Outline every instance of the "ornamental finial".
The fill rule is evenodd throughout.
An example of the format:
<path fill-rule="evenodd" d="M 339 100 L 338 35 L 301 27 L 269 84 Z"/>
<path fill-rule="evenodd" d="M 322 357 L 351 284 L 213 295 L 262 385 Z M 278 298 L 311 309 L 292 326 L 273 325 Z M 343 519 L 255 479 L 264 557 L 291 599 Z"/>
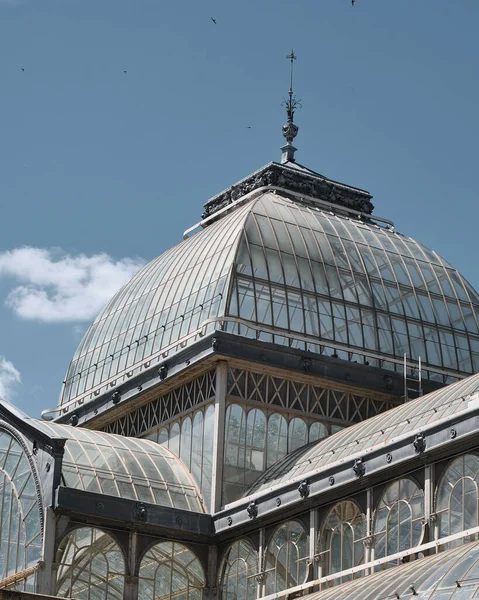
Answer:
<path fill-rule="evenodd" d="M 294 162 L 294 154 L 296 150 L 292 143 L 298 132 L 298 127 L 294 122 L 294 113 L 296 109 L 301 107 L 300 101 L 298 101 L 293 93 L 293 74 L 294 62 L 297 58 L 292 49 L 290 54 L 285 57 L 290 61 L 290 86 L 287 100 L 284 98 L 282 105 L 286 107 L 287 117 L 287 123 L 282 128 L 283 136 L 286 138 L 287 144 L 281 147 L 282 153 L 281 163 Z"/>

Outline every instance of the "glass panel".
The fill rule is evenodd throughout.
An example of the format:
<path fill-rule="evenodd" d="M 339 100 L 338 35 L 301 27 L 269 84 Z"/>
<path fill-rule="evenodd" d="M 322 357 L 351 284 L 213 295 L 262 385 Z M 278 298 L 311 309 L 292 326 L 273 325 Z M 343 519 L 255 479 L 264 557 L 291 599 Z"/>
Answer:
<path fill-rule="evenodd" d="M 221 569 L 221 587 L 223 600 L 253 600 L 257 597 L 256 592 L 257 588 L 256 581 L 256 576 L 258 572 L 258 565 L 257 554 L 249 542 L 245 540 L 238 540 L 227 550 Z"/>
<path fill-rule="evenodd" d="M 423 535 L 422 519 L 424 515 L 423 500 L 423 493 L 411 479 L 400 479 L 389 485 L 384 491 L 375 514 L 374 530 L 375 542 L 375 558 L 382 558 L 416 546 L 420 543 Z M 390 567 L 392 563 L 382 564 L 382 568 Z"/>
<path fill-rule="evenodd" d="M 319 536 L 319 543 L 321 552 L 325 552 L 326 575 L 339 572 L 364 563 L 364 548 L 363 539 L 366 533 L 365 526 L 365 517 L 356 504 L 350 501 L 345 501 L 337 504 L 331 509 L 325 520 Z M 334 580 L 334 585 L 348 581 L 350 577 L 346 576 Z"/>
<path fill-rule="evenodd" d="M 267 546 L 265 554 L 265 564 L 266 576 L 265 583 L 266 595 L 282 591 L 305 582 L 308 572 L 307 560 L 309 555 L 309 539 L 302 525 L 294 520 L 280 526 L 275 532 Z"/>
<path fill-rule="evenodd" d="M 87 527 L 83 527 L 75 530 L 66 536 L 60 544 L 56 560 L 58 564 L 56 595 L 60 597 L 73 597 L 88 600 L 123 600 L 123 595 L 125 568 L 123 556 L 119 546 L 110 535 L 98 529 Z"/>
<path fill-rule="evenodd" d="M 436 496 L 436 510 L 438 518 L 439 537 L 445 537 L 478 526 L 478 511 L 479 495 L 478 491 L 479 475 L 479 458 L 475 455 L 467 454 L 452 461 L 445 471 L 438 485 Z M 456 544 L 464 543 L 464 540 L 458 540 Z"/>
<path fill-rule="evenodd" d="M 244 222 L 251 207 L 247 205 L 240 208 L 172 248 L 146 266 L 111 300 L 86 333 L 68 370 L 62 396 L 63 403 L 83 392 L 88 392 L 92 386 L 117 375 L 147 359 L 153 353 L 197 330 L 205 319 L 222 315 L 224 306 L 226 275 L 231 269 Z M 88 377 L 95 372 L 98 376 Z"/>
<path fill-rule="evenodd" d="M 62 465 L 66 486 L 98 492 L 145 502 L 155 502 L 162 505 L 188 509 L 197 512 L 204 512 L 204 506 L 194 479 L 183 463 L 173 454 L 172 449 L 178 452 L 179 426 L 176 422 L 171 426 L 169 444 L 170 448 L 145 439 L 130 438 L 111 434 L 63 425 L 42 422 L 41 426 L 50 436 L 66 438 L 65 453 Z M 191 457 L 191 418 L 184 429 L 184 440 L 183 451 Z"/>
<path fill-rule="evenodd" d="M 30 464 L 23 448 L 11 434 L 0 429 L 0 580 L 34 565 L 41 559 L 42 553 L 41 526 L 41 517 L 34 477 Z"/>
<path fill-rule="evenodd" d="M 139 590 L 138 597 L 143 599 L 168 600 L 175 598 L 183 600 L 201 600 L 202 592 L 205 582 L 203 570 L 198 559 L 190 549 L 178 542 L 162 542 L 150 548 L 141 561 L 139 572 Z"/>

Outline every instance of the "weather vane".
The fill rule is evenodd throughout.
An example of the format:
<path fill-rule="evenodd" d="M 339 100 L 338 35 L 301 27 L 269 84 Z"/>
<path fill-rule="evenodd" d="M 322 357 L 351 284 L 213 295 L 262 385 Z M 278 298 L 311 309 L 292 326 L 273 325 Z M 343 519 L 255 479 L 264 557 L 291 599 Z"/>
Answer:
<path fill-rule="evenodd" d="M 287 100 L 284 98 L 282 105 L 286 107 L 287 117 L 287 123 L 282 128 L 282 132 L 287 142 L 287 144 L 281 147 L 282 153 L 281 163 L 285 163 L 289 161 L 294 163 L 294 154 L 296 150 L 292 143 L 298 132 L 298 127 L 294 122 L 294 114 L 296 109 L 301 107 L 301 103 L 296 98 L 293 92 L 293 76 L 294 62 L 297 58 L 292 49 L 290 54 L 285 57 L 290 61 L 290 86 Z"/>

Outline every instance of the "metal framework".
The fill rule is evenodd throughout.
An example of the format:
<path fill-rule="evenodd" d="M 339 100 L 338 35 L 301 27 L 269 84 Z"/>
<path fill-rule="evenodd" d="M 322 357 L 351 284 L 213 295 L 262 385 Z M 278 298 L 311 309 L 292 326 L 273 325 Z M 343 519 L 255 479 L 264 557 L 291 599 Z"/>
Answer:
<path fill-rule="evenodd" d="M 367 395 L 362 395 L 348 391 L 342 391 L 289 378 L 254 372 L 250 370 L 234 368 L 228 368 L 228 397 L 261 404 L 288 411 L 296 411 L 307 417 L 346 424 L 362 421 L 385 411 L 397 405 L 397 401 L 384 399 L 379 400 Z"/>
<path fill-rule="evenodd" d="M 131 437 L 141 437 L 151 430 L 164 424 L 178 416 L 183 415 L 200 405 L 214 400 L 215 394 L 215 388 L 216 370 L 211 370 L 163 395 L 145 405 L 134 410 L 113 421 L 104 427 L 105 432 Z"/>
<path fill-rule="evenodd" d="M 115 296 L 86 333 L 70 365 L 61 394 L 60 406 L 65 410 L 89 400 L 156 361 L 194 343 L 203 335 L 222 327 L 217 321 L 224 317 L 227 331 L 249 337 L 256 337 L 263 326 L 262 340 L 399 371 L 404 353 L 414 362 L 422 358 L 425 378 L 442 382 L 473 373 L 479 366 L 478 295 L 455 269 L 434 252 L 407 237 L 360 217 L 352 218 L 310 205 L 295 196 L 293 201 L 286 192 L 266 190 L 261 194 L 174 247 L 145 267 Z"/>
<path fill-rule="evenodd" d="M 7 579 L 19 572 L 26 572 L 25 579 L 34 574 L 29 571 L 36 565 L 42 554 L 43 530 L 43 508 L 39 496 L 39 491 L 30 458 L 23 444 L 7 430 L 0 425 L 0 580 Z"/>

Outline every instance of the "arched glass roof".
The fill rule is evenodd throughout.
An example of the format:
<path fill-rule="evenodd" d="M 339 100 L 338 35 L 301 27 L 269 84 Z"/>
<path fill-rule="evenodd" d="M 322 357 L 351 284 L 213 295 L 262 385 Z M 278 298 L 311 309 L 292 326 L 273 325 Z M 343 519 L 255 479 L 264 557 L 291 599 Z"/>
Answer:
<path fill-rule="evenodd" d="M 57 424 L 37 422 L 36 426 L 50 437 L 66 439 L 65 450 L 62 466 L 62 484 L 67 487 L 113 496 L 198 512 L 205 512 L 197 486 L 184 464 L 168 449 L 148 440 L 131 438 Z"/>
<path fill-rule="evenodd" d="M 203 323 L 209 318 L 218 316 L 224 312 L 228 274 L 233 263 L 237 239 L 249 207 L 246 205 L 192 237 L 175 246 L 144 267 L 112 299 L 87 331 L 76 352 L 68 370 L 60 399 L 61 405 L 73 399 L 91 395 L 92 390 L 126 372 L 132 372 L 146 361 L 170 348 L 172 352 L 181 343 L 186 344 L 192 332 L 194 341 Z M 206 333 L 215 328 L 212 324 L 201 332 Z"/>
<path fill-rule="evenodd" d="M 479 597 L 479 542 L 465 544 L 450 551 L 440 553 L 376 573 L 331 589 L 318 592 L 305 596 L 305 600 L 335 600 L 339 597 L 343 600 L 383 600 L 391 598 L 414 598 L 418 600 L 467 600 Z"/>
<path fill-rule="evenodd" d="M 375 224 L 366 218 L 349 217 L 289 198 L 286 193 L 265 191 L 154 260 L 136 275 L 111 301 L 86 333 L 69 367 L 60 400 L 65 409 L 76 402 L 91 399 L 94 391 L 140 369 L 148 361 L 194 342 L 198 335 L 222 327 L 230 332 L 392 369 L 401 369 L 404 353 L 414 366 L 420 357 L 425 368 L 423 376 L 440 380 L 470 374 L 479 369 L 478 295 L 456 270 L 433 251 L 407 237 Z"/>
<path fill-rule="evenodd" d="M 338 215 L 267 192 L 253 204 L 248 215 L 235 261 L 235 273 L 227 312 L 263 331 L 260 338 L 286 344 L 285 337 L 295 336 L 292 346 L 336 355 L 352 361 L 367 356 L 369 364 L 391 368 L 406 353 L 411 362 L 420 360 L 440 372 L 469 374 L 479 370 L 479 334 L 478 324 L 479 296 L 454 268 L 433 251 L 407 237 L 371 223 Z M 237 325 L 230 330 L 248 334 L 247 328 Z"/>
<path fill-rule="evenodd" d="M 302 448 L 280 460 L 263 474 L 252 487 L 246 495 L 260 492 L 296 479 L 301 479 L 310 473 L 343 461 L 349 457 L 382 446 L 407 433 L 429 426 L 435 422 L 455 414 L 467 408 L 466 400 L 479 398 L 479 373 L 468 378 L 435 391 L 338 432 L 320 441 Z"/>

